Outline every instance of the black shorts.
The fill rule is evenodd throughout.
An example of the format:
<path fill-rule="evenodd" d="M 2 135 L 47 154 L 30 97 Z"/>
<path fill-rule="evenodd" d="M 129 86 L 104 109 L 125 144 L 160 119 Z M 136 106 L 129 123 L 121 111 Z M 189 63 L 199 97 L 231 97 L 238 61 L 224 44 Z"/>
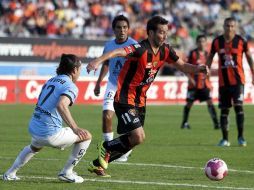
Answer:
<path fill-rule="evenodd" d="M 244 85 L 235 85 L 233 86 L 227 86 L 219 87 L 219 108 L 228 108 L 232 107 L 232 100 L 234 104 L 242 105 L 243 104 L 244 94 Z"/>
<path fill-rule="evenodd" d="M 200 102 L 210 100 L 211 98 L 210 93 L 210 89 L 208 88 L 205 88 L 201 89 L 189 89 L 187 93 L 187 97 L 186 100 L 188 101 L 192 101 L 192 102 L 196 100 L 199 100 Z"/>
<path fill-rule="evenodd" d="M 121 104 L 114 102 L 114 107 L 116 115 L 118 119 L 117 132 L 119 134 L 124 134 L 132 131 L 133 130 L 144 126 L 145 116 L 146 111 L 145 107 L 136 107 L 132 105 L 125 104 Z"/>

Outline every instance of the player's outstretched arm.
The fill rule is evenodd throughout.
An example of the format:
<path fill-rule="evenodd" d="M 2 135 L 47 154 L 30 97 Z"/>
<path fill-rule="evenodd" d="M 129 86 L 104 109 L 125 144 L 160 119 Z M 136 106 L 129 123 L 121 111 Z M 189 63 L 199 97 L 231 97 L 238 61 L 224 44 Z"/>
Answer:
<path fill-rule="evenodd" d="M 179 58 L 175 64 L 176 68 L 185 73 L 197 73 L 201 72 L 202 73 L 208 74 L 209 70 L 207 66 L 205 65 L 195 65 L 187 63 L 186 63 L 181 59 Z"/>
<path fill-rule="evenodd" d="M 125 52 L 124 48 L 119 48 L 117 49 L 116 49 L 112 51 L 106 53 L 89 63 L 86 68 L 88 73 L 93 70 L 95 70 L 96 71 L 99 65 L 104 62 L 112 58 L 117 57 L 126 57 L 127 55 L 126 50 Z"/>

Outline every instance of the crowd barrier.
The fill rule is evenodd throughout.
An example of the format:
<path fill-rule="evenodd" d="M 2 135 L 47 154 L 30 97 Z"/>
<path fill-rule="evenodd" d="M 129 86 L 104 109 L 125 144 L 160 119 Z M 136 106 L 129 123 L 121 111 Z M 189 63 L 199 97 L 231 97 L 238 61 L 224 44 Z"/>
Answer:
<path fill-rule="evenodd" d="M 0 76 L 0 104 L 10 104 L 17 103 L 28 104 L 32 104 L 36 103 L 41 89 L 43 84 L 50 77 L 22 76 Z M 181 104 L 185 103 L 186 94 L 187 90 L 187 77 L 157 77 L 147 93 L 147 104 Z M 96 77 L 81 77 L 77 84 L 79 90 L 79 94 L 75 103 L 78 104 L 102 104 L 103 98 L 104 93 L 106 89 L 106 81 L 103 81 L 101 87 L 101 92 L 100 96 L 96 97 L 93 92 L 96 82 Z M 245 103 L 254 103 L 254 87 L 250 81 L 246 81 L 244 97 Z M 218 102 L 218 81 L 217 77 L 211 77 L 212 88 L 211 95 L 212 95 L 214 102 Z"/>

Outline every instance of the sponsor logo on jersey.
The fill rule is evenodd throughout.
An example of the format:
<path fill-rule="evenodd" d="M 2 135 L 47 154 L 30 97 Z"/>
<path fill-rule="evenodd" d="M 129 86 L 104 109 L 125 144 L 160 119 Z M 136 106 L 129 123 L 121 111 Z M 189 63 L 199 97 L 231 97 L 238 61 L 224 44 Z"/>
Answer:
<path fill-rule="evenodd" d="M 153 67 L 156 67 L 157 66 L 159 62 L 157 61 L 155 61 L 152 63 Z"/>
<path fill-rule="evenodd" d="M 134 47 L 137 48 L 141 47 L 140 44 L 134 44 Z"/>
<path fill-rule="evenodd" d="M 152 68 L 153 65 L 152 62 L 148 62 L 146 66 L 146 68 Z"/>
<path fill-rule="evenodd" d="M 128 46 L 124 48 L 128 55 L 129 54 L 130 54 L 134 52 L 135 50 L 133 46 Z"/>

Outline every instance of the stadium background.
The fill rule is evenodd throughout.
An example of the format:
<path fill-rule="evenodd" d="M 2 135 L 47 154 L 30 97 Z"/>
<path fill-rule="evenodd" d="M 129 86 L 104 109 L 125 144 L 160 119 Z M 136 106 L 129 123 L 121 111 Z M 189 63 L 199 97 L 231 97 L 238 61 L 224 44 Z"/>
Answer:
<path fill-rule="evenodd" d="M 125 14 L 130 20 L 131 26 L 130 35 L 138 41 L 146 38 L 145 28 L 147 19 L 153 15 L 160 14 L 169 20 L 169 29 L 168 42 L 175 47 L 180 55 L 185 58 L 189 50 L 194 47 L 196 35 L 204 32 L 208 37 L 208 50 L 212 38 L 222 33 L 222 26 L 224 18 L 232 16 L 238 20 L 238 32 L 250 41 L 251 52 L 254 52 L 253 33 L 254 35 L 254 1 L 248 0 L 175 0 L 170 1 L 156 0 L 82 0 L 76 1 L 72 0 L 54 1 L 45 0 L 13 1 L 1 0 L 0 6 L 0 103 L 35 103 L 38 96 L 43 82 L 54 74 L 61 53 L 75 53 L 84 60 L 84 67 L 92 59 L 101 55 L 105 41 L 113 37 L 113 32 L 111 28 L 111 21 L 117 14 Z M 183 103 L 185 99 L 187 80 L 183 73 L 177 71 L 172 67 L 164 66 L 148 93 L 148 103 L 162 104 L 167 103 Z M 94 97 L 93 90 L 98 73 L 88 75 L 84 68 L 81 79 L 78 83 L 80 92 L 77 104 L 101 104 L 106 82 L 103 83 L 101 97 Z M 254 103 L 254 92 L 253 87 L 249 81 L 249 69 L 244 58 L 245 71 L 247 82 L 245 90 L 245 102 Z M 217 65 L 216 59 L 212 66 L 212 81 L 214 102 L 218 99 L 217 86 L 217 77 L 216 73 Z"/>

